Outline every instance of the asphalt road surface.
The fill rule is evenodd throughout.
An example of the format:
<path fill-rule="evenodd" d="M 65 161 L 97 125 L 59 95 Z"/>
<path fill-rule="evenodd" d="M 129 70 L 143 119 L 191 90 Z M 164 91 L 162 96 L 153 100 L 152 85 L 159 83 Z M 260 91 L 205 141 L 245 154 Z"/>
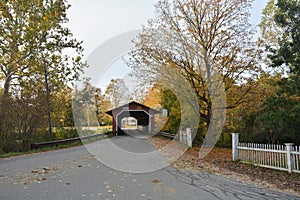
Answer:
<path fill-rule="evenodd" d="M 0 200 L 41 200 L 45 199 L 54 200 L 105 199 L 136 200 L 167 200 L 171 199 L 182 200 L 200 200 L 219 199 L 223 200 L 246 199 L 300 199 L 299 197 L 264 188 L 261 188 L 235 181 L 219 176 L 193 171 L 180 170 L 169 166 L 157 171 L 137 174 L 119 171 L 111 168 L 102 163 L 83 146 L 78 147 L 36 154 L 8 158 L 0 160 Z M 110 139 L 99 141 L 86 146 L 91 149 L 100 147 L 102 153 L 102 148 L 106 146 L 109 140 L 113 143 L 128 151 L 139 153 L 143 153 L 155 150 L 146 138 L 136 138 L 127 136 L 121 136 Z M 152 163 L 144 161 L 143 165 L 151 165 Z"/>

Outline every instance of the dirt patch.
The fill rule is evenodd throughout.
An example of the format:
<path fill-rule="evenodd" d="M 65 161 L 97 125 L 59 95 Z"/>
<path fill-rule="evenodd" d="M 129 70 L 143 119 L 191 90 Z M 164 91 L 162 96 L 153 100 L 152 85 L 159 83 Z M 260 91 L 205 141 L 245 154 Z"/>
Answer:
<path fill-rule="evenodd" d="M 300 174 L 292 173 L 288 173 L 283 171 L 273 170 L 242 163 L 236 162 L 231 162 L 232 154 L 231 149 L 218 148 L 214 148 L 208 155 L 201 159 L 199 157 L 199 148 L 195 147 L 189 149 L 178 159 L 171 164 L 174 166 L 182 169 L 197 170 L 208 173 L 220 175 L 239 181 L 245 182 L 259 186 L 266 187 L 274 189 L 292 193 L 296 195 L 300 196 Z M 159 137 L 152 137 L 148 139 L 159 149 L 167 145 L 171 140 Z"/>

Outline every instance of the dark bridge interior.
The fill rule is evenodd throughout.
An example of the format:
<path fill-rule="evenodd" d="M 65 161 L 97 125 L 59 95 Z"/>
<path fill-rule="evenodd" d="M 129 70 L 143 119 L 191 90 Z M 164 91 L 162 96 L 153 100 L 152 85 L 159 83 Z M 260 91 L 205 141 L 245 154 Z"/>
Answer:
<path fill-rule="evenodd" d="M 149 124 L 149 116 L 146 112 L 142 111 L 123 111 L 123 112 L 119 114 L 117 118 L 118 120 L 118 134 L 126 134 L 126 131 L 125 131 L 121 129 L 121 122 L 123 118 L 133 117 L 134 118 L 137 120 L 137 125 L 140 126 L 147 127 Z M 145 130 L 147 133 L 148 129 L 148 128 L 146 128 Z"/>

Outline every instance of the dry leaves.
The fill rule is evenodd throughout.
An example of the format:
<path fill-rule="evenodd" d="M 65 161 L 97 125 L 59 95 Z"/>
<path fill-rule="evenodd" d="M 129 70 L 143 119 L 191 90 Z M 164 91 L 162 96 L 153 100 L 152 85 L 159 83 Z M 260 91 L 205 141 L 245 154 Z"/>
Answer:
<path fill-rule="evenodd" d="M 275 189 L 291 192 L 297 195 L 300 195 L 300 174 L 291 173 L 259 167 L 255 167 L 255 166 L 231 161 L 232 154 L 231 149 L 219 148 L 214 148 L 207 156 L 202 159 L 199 159 L 199 147 L 194 147 L 189 149 L 178 159 L 172 163 L 172 165 L 179 168 L 186 169 L 198 170 L 203 172 L 215 174 L 224 176 L 233 179 L 240 181 L 251 183 L 260 186 L 269 187 Z M 159 149 L 163 147 L 168 144 L 171 140 L 158 137 L 153 137 L 148 139 Z"/>

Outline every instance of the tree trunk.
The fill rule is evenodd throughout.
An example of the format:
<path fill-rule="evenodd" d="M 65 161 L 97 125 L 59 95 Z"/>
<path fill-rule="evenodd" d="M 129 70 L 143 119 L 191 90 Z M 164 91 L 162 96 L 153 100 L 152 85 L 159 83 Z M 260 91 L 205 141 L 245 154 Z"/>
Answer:
<path fill-rule="evenodd" d="M 47 108 L 48 124 L 49 140 L 52 141 L 53 139 L 52 127 L 51 118 L 51 111 L 50 98 L 50 94 L 48 80 L 48 73 L 46 63 L 44 59 L 44 74 L 45 82 L 46 92 Z"/>
<path fill-rule="evenodd" d="M 9 105 L 10 106 L 8 102 L 9 98 L 9 94 L 10 84 L 11 79 L 8 76 L 5 80 L 4 86 L 4 90 L 2 94 L 1 104 L 0 109 L 0 133 L 1 139 L 3 139 L 5 138 L 4 129 L 4 124 L 5 118 L 7 114 L 7 110 L 9 109 Z"/>

